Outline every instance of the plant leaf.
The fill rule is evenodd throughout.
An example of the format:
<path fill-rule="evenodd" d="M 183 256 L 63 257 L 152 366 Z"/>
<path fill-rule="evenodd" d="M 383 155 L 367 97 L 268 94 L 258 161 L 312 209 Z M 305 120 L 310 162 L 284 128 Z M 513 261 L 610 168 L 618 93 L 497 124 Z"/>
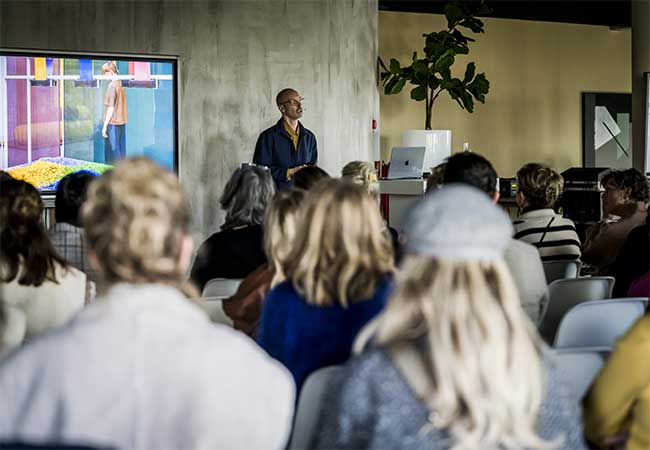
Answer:
<path fill-rule="evenodd" d="M 463 11 L 459 5 L 454 3 L 447 3 L 444 8 L 444 12 L 447 19 L 448 26 L 449 30 L 453 28 L 466 17 Z"/>
<path fill-rule="evenodd" d="M 401 69 L 399 61 L 394 58 L 391 58 L 390 63 L 390 72 L 393 74 L 399 74 L 401 70 Z"/>
<path fill-rule="evenodd" d="M 427 92 L 426 89 L 426 85 L 421 85 L 411 90 L 410 97 L 415 100 L 418 101 L 422 101 L 426 99 Z"/>
<path fill-rule="evenodd" d="M 399 76 L 394 76 L 390 77 L 386 82 L 385 80 L 384 88 L 384 92 L 387 96 L 392 94 L 392 90 L 395 85 L 399 80 Z"/>
<path fill-rule="evenodd" d="M 437 89 L 440 85 L 440 81 L 437 77 L 433 76 L 429 78 L 429 80 L 428 84 L 430 89 L 433 90 Z"/>
<path fill-rule="evenodd" d="M 411 65 L 412 70 L 413 68 L 414 76 L 415 80 L 419 83 L 426 83 L 427 79 L 429 75 L 429 69 L 427 65 L 425 60 L 418 60 Z"/>
<path fill-rule="evenodd" d="M 455 60 L 453 56 L 447 56 L 443 58 L 441 58 L 437 61 L 436 62 L 434 68 L 435 72 L 442 72 L 450 69 L 450 66 L 453 65 L 453 64 Z"/>
<path fill-rule="evenodd" d="M 391 94 L 396 94 L 400 92 L 403 88 L 407 80 L 404 78 L 400 78 L 397 82 L 393 87 L 391 91 Z"/>
<path fill-rule="evenodd" d="M 463 81 L 464 85 L 471 81 L 474 77 L 476 68 L 474 62 L 471 62 L 467 65 Z"/>

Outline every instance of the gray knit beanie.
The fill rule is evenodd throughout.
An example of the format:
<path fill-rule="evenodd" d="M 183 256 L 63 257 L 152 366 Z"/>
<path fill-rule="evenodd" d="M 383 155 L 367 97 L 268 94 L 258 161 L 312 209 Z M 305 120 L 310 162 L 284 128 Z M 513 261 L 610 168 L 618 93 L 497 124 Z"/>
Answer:
<path fill-rule="evenodd" d="M 508 215 L 500 208 L 492 203 L 488 195 L 474 187 L 464 184 L 449 184 L 426 196 L 415 204 L 406 217 L 404 230 L 406 251 L 410 253 L 450 259 L 497 259 L 503 256 L 504 251 L 511 240 L 513 229 Z"/>

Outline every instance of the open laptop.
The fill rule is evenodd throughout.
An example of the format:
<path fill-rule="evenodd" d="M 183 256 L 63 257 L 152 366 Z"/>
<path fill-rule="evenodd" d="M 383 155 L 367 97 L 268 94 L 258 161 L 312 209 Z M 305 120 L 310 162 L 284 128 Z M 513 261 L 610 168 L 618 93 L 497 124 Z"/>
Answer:
<path fill-rule="evenodd" d="M 390 163 L 387 179 L 418 179 L 422 178 L 424 161 L 426 148 L 423 146 L 421 147 L 393 147 L 391 152 Z"/>

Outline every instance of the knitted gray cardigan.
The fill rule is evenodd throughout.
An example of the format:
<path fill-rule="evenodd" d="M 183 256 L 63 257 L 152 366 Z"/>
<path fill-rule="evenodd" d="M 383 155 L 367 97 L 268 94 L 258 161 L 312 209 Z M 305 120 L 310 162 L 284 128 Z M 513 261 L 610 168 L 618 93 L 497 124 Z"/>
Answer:
<path fill-rule="evenodd" d="M 429 409 L 415 397 L 411 388 L 386 353 L 380 350 L 372 350 L 352 359 L 334 375 L 324 396 L 319 423 L 314 436 L 313 448 L 325 449 L 447 449 L 453 446 L 453 440 L 445 430 L 432 428 L 427 434 L 419 431 L 428 424 Z M 544 396 L 538 418 L 538 435 L 547 440 L 564 437 L 557 449 L 573 450 L 586 448 L 583 439 L 581 412 L 578 401 L 560 381 L 559 372 L 549 357 L 544 357 Z"/>

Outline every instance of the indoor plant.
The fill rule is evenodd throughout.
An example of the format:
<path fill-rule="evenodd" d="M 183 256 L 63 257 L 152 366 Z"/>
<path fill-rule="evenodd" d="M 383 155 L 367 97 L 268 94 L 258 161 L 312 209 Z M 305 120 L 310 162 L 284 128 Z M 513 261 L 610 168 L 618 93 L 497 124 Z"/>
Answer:
<path fill-rule="evenodd" d="M 475 62 L 471 62 L 467 64 L 463 78 L 452 77 L 451 69 L 457 55 L 467 55 L 469 51 L 469 43 L 475 40 L 465 35 L 458 28 L 465 28 L 475 33 L 484 33 L 483 22 L 474 15 L 490 13 L 483 1 L 474 6 L 470 2 L 460 3 L 448 3 L 444 9 L 448 26 L 446 30 L 425 34 L 424 57 L 418 58 L 417 51 L 413 53 L 411 64 L 406 67 L 401 67 L 400 62 L 392 57 L 388 69 L 380 58 L 380 65 L 385 71 L 380 74 L 385 94 L 389 95 L 401 92 L 407 82 L 415 86 L 410 93 L 411 98 L 417 101 L 425 101 L 425 129 L 431 131 L 432 108 L 439 95 L 445 91 L 464 109 L 471 113 L 474 107 L 474 98 L 483 104 L 489 89 L 489 82 L 483 73 L 476 74 Z"/>

